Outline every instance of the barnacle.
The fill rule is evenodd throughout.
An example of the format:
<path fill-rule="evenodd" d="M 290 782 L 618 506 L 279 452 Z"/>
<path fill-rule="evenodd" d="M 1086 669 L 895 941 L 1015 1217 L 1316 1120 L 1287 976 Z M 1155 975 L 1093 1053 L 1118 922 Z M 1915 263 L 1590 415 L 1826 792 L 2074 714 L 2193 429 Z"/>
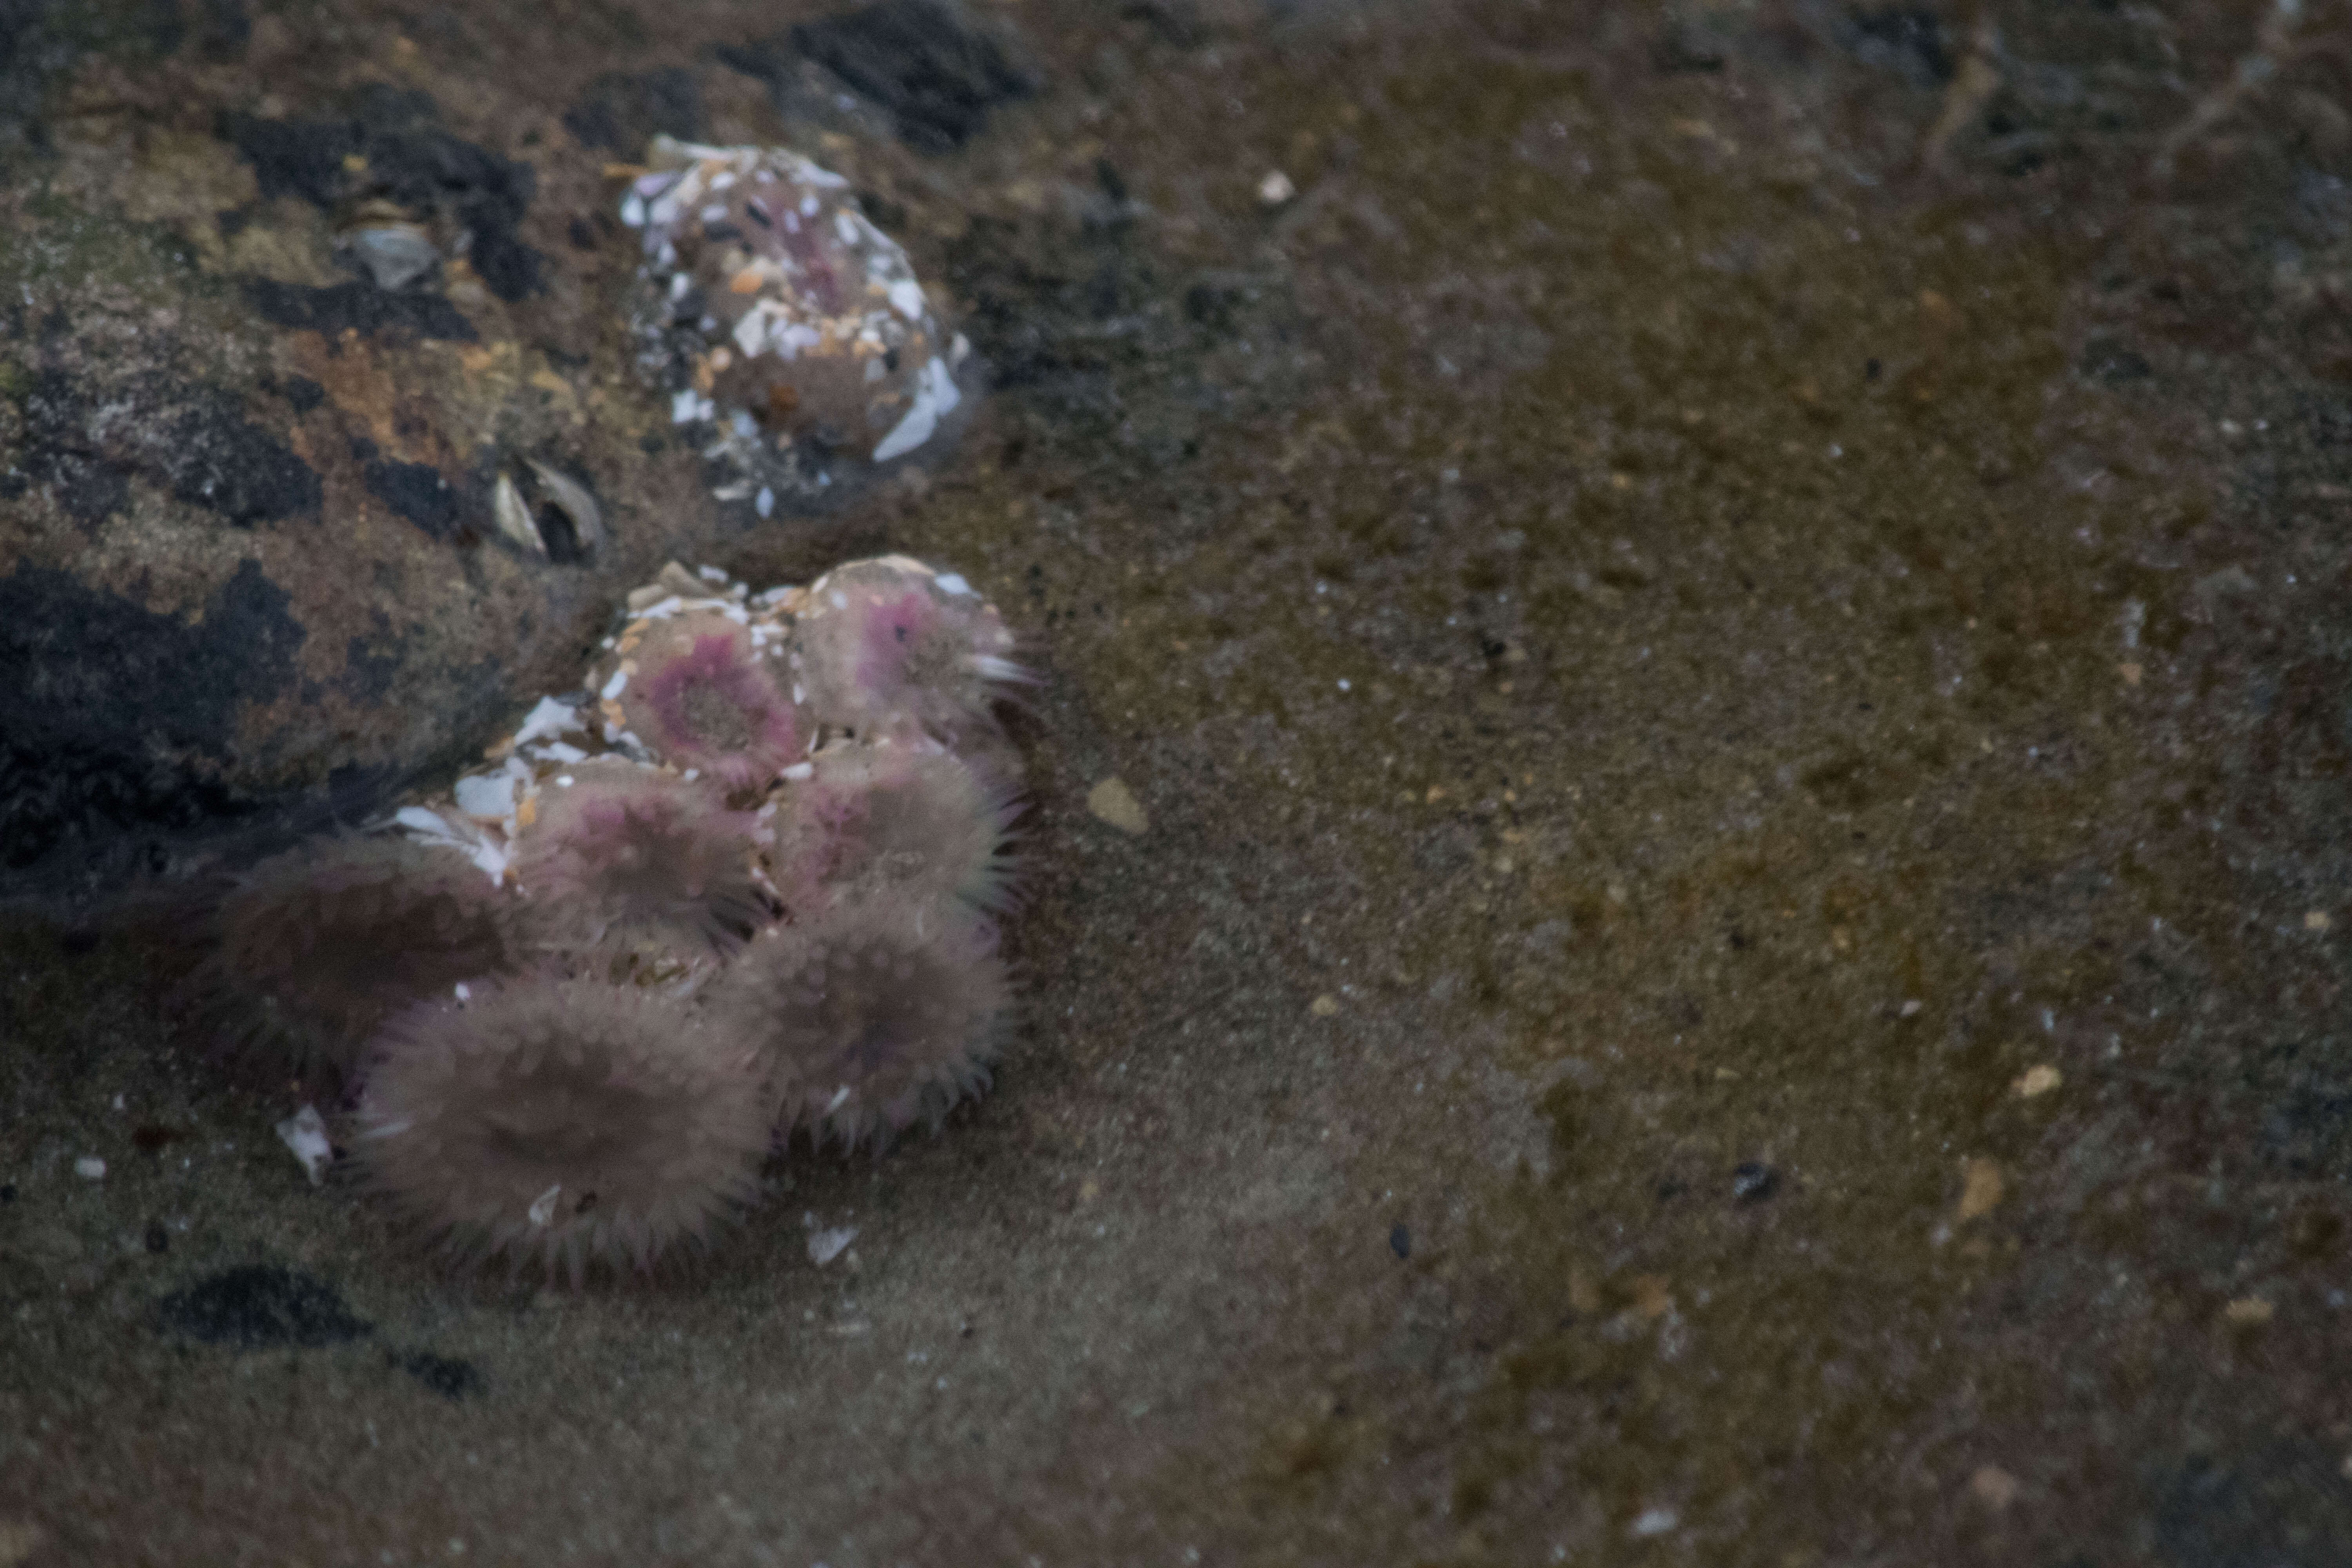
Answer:
<path fill-rule="evenodd" d="M 651 942 L 698 953 L 722 952 L 745 938 L 765 917 L 750 864 L 751 817 L 730 810 L 713 786 L 625 761 L 599 760 L 581 764 L 542 793 L 533 824 L 517 844 L 515 874 L 530 898 L 534 927 L 554 942 L 623 948 Z"/>
<path fill-rule="evenodd" d="M 714 1223 L 754 1196 L 756 1171 L 769 1142 L 755 1053 L 707 1026 L 689 1004 L 668 993 L 576 979 L 537 978 L 482 988 L 468 1001 L 430 1005 L 406 1013 L 388 1030 L 364 1093 L 357 1146 L 369 1183 L 461 1258 L 539 1257 L 551 1276 L 561 1268 L 578 1284 L 591 1262 L 646 1268 L 677 1242 L 706 1242 Z"/>
<path fill-rule="evenodd" d="M 767 931 L 724 977 L 712 1004 L 733 1034 L 757 1042 L 766 1061 L 781 1132 L 800 1131 L 850 1146 L 887 1140 L 920 1121 L 936 1125 L 958 1100 L 984 1088 L 1009 1018 L 1010 985 L 987 921 L 953 900 L 927 904 L 893 892 L 844 905 L 809 922 Z"/>
<path fill-rule="evenodd" d="M 195 1000 L 223 1044 L 267 1069 L 292 1076 L 341 1079 L 352 1070 L 368 1038 L 393 1013 L 466 981 L 508 970 L 516 959 L 510 902 L 464 855 L 447 847 L 395 837 L 321 838 L 263 861 L 240 879 L 214 911 L 208 952 L 193 978 Z"/>

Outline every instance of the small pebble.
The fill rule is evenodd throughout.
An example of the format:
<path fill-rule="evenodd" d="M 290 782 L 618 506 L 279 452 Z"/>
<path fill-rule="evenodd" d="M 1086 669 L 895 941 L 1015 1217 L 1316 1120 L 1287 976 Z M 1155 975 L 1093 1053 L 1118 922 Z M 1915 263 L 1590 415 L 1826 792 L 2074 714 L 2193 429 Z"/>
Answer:
<path fill-rule="evenodd" d="M 1297 194 L 1296 186 L 1287 175 L 1280 170 L 1274 170 L 1265 174 L 1257 186 L 1257 195 L 1261 202 L 1269 206 L 1279 205 L 1292 199 Z"/>
<path fill-rule="evenodd" d="M 2016 1499 L 2021 1485 L 2014 1477 L 1997 1466 L 1986 1465 L 1977 1468 L 1971 1476 L 1969 1489 L 1978 1500 L 1995 1512 L 2005 1510 Z"/>
<path fill-rule="evenodd" d="M 1778 1173 L 1774 1168 L 1765 1163 L 1751 1162 L 1739 1164 L 1733 1173 L 1732 1191 L 1736 1201 L 1745 1205 L 1763 1202 L 1774 1194 L 1778 1186 Z"/>
<path fill-rule="evenodd" d="M 1087 809 L 1097 818 L 1126 833 L 1139 836 L 1149 831 L 1150 820 L 1145 808 L 1129 785 L 1114 775 L 1093 786 L 1087 799 Z"/>
<path fill-rule="evenodd" d="M 1327 994 L 1317 996 L 1310 1005 L 1310 1013 L 1317 1017 L 1329 1017 L 1337 1015 L 1339 1010 L 1339 1005 L 1336 997 Z"/>
<path fill-rule="evenodd" d="M 1963 1189 L 1957 1215 L 1958 1219 L 1964 1222 L 1991 1212 L 2003 1199 L 2005 1184 L 2000 1164 L 1991 1159 L 1975 1158 L 1964 1162 Z"/>
<path fill-rule="evenodd" d="M 2059 1088 L 2063 1082 L 2063 1074 L 2054 1066 L 2041 1064 L 2030 1068 L 2013 1082 L 2011 1090 L 2021 1098 L 2031 1099 Z"/>
<path fill-rule="evenodd" d="M 76 1159 L 75 1166 L 76 1173 L 84 1179 L 95 1181 L 103 1179 L 107 1173 L 107 1163 L 104 1159 L 93 1156 L 86 1156 Z"/>
<path fill-rule="evenodd" d="M 1409 1258 L 1411 1252 L 1411 1237 L 1409 1229 L 1404 1224 L 1398 1224 L 1392 1226 L 1389 1236 L 1389 1246 L 1399 1259 Z"/>

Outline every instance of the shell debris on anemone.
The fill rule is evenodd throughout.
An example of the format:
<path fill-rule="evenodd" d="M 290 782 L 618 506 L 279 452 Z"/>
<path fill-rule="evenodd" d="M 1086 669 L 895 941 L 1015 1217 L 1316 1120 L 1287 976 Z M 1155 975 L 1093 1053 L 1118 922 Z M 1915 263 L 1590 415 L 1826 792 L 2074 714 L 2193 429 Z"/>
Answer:
<path fill-rule="evenodd" d="M 709 431 L 705 456 L 727 461 L 738 477 L 714 492 L 725 500 L 749 500 L 763 518 L 782 500 L 811 500 L 833 485 L 840 460 L 871 468 L 931 447 L 968 396 L 958 380 L 970 353 L 964 339 L 945 330 L 903 248 L 867 219 L 843 177 L 784 148 L 706 146 L 657 136 L 620 205 L 623 222 L 640 232 L 643 252 L 637 324 L 646 363 L 663 374 L 675 423 Z"/>
<path fill-rule="evenodd" d="M 998 922 L 1012 907 L 1006 832 L 1018 809 L 1019 757 L 990 709 L 1013 676 L 1010 633 L 962 579 L 895 556 L 839 566 L 813 587 L 751 588 L 714 569 L 671 565 L 635 593 L 573 691 L 548 696 L 445 794 L 402 805 L 366 837 L 320 840 L 256 866 L 219 903 L 198 1000 L 219 1032 L 282 1070 L 330 1069 L 360 1108 L 357 1157 L 373 1187 L 463 1258 L 502 1257 L 579 1279 L 591 1268 L 645 1268 L 752 1201 L 759 1162 L 804 1131 L 814 1142 L 877 1147 L 982 1089 L 1012 1016 Z"/>

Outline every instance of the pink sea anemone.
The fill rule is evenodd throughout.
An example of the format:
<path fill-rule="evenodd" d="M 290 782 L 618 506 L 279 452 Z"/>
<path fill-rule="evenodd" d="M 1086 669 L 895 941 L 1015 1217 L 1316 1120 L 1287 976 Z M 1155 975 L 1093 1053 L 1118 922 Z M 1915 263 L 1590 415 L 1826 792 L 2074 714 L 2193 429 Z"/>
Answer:
<path fill-rule="evenodd" d="M 812 774 L 788 790 L 775 819 L 772 860 L 776 884 L 795 909 L 884 894 L 897 895 L 908 906 L 953 898 L 995 912 L 1011 900 L 1005 833 L 1019 809 L 1009 790 L 994 785 L 961 759 L 929 743 L 875 745 L 839 742 L 812 757 Z"/>
<path fill-rule="evenodd" d="M 637 667 L 625 680 L 616 699 L 630 728 L 666 763 L 711 775 L 730 790 L 762 787 L 808 751 L 814 727 L 781 686 L 772 662 L 756 649 L 749 629 L 719 611 L 693 611 L 655 623 L 626 658 Z"/>
<path fill-rule="evenodd" d="M 400 838 L 331 838 L 311 842 L 259 863 L 237 881 L 214 911 L 209 951 L 192 979 L 194 998 L 225 1045 L 267 1071 L 332 1083 L 350 1078 L 370 1037 L 392 1015 L 424 999 L 450 994 L 456 984 L 510 970 L 518 959 L 510 900 L 461 853 Z"/>
<path fill-rule="evenodd" d="M 974 719 L 985 716 L 994 698 L 1028 677 L 1010 658 L 1014 643 L 993 606 L 965 588 L 959 578 L 941 579 L 913 562 L 890 556 L 839 567 L 812 585 L 796 627 L 795 672 L 818 719 L 870 740 L 903 720 L 946 742 Z"/>
<path fill-rule="evenodd" d="M 804 924 L 772 929 L 751 945 L 722 979 L 712 1004 L 733 1035 L 757 1043 L 763 1054 L 782 1135 L 804 1128 L 820 1142 L 831 1137 L 849 1147 L 887 1141 L 921 1120 L 936 1125 L 960 1099 L 982 1089 L 1009 1019 L 1010 986 L 987 921 L 955 902 L 909 907 L 898 897 L 883 897 L 843 906 Z"/>
<path fill-rule="evenodd" d="M 751 872 L 751 816 L 730 810 L 714 785 L 616 759 L 586 762 L 542 788 L 534 822 L 516 840 L 515 874 L 529 900 L 533 927 L 545 943 L 624 949 L 650 945 L 694 952 L 724 952 L 738 944 L 768 917 Z"/>
<path fill-rule="evenodd" d="M 709 1027 L 692 1005 L 665 992 L 542 977 L 486 987 L 467 1003 L 437 1003 L 405 1013 L 387 1028 L 362 1100 L 357 1152 L 370 1183 L 458 1258 L 476 1261 L 507 1254 L 519 1268 L 532 1254 L 578 1284 L 591 1264 L 646 1268 L 676 1243 L 705 1244 L 713 1225 L 754 1197 L 757 1170 L 770 1142 L 757 1054 Z"/>

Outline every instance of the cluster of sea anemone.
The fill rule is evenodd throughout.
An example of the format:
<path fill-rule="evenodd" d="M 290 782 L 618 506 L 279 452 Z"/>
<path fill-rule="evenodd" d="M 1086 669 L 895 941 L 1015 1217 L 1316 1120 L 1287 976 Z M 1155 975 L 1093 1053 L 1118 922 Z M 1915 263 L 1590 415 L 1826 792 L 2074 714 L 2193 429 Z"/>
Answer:
<path fill-rule="evenodd" d="M 1009 903 L 1007 838 L 1020 788 L 1020 763 L 993 710 L 1019 673 L 999 615 L 961 578 L 898 556 L 846 563 L 807 586 L 754 593 L 719 572 L 672 567 L 637 593 L 576 694 L 545 699 L 445 797 L 404 807 L 371 832 L 311 841 L 251 868 L 217 903 L 196 991 L 215 1037 L 273 1077 L 298 1079 L 352 1114 L 352 1158 L 368 1184 L 462 1258 L 532 1259 L 579 1280 L 592 1264 L 647 1266 L 751 1202 L 762 1162 L 794 1139 L 876 1148 L 983 1089 L 1012 1005 L 997 926 Z"/>

